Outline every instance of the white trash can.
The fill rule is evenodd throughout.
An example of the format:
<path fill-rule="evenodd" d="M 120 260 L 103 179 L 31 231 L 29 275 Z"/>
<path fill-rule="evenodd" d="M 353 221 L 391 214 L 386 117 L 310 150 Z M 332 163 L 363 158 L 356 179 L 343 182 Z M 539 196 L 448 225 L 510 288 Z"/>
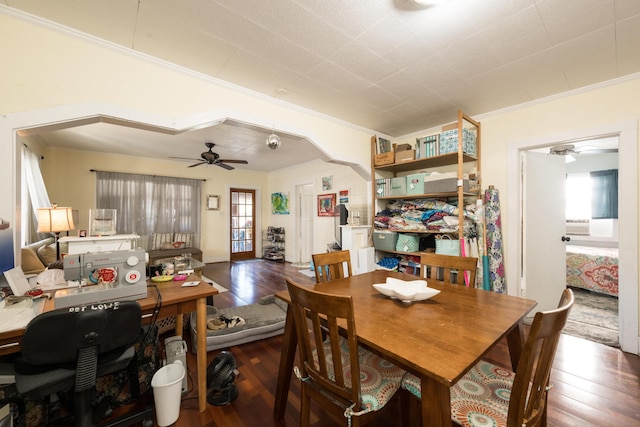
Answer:
<path fill-rule="evenodd" d="M 160 369 L 153 375 L 151 383 L 153 390 L 157 424 L 161 427 L 166 427 L 176 422 L 179 417 L 182 391 L 182 381 L 185 374 L 185 368 L 180 360 L 177 360 L 172 363 L 165 366 Z"/>

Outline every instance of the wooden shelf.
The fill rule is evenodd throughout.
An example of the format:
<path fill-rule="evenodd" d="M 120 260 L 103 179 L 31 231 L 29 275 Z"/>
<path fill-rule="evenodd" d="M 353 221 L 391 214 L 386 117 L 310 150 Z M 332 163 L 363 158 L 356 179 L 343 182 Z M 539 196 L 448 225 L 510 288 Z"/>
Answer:
<path fill-rule="evenodd" d="M 453 198 L 458 197 L 458 192 L 447 192 L 445 193 L 435 193 L 415 195 L 389 196 L 380 197 L 376 197 L 376 200 L 409 200 L 420 199 L 449 198 Z M 465 192 L 463 197 L 478 197 L 479 192 Z"/>
<path fill-rule="evenodd" d="M 416 170 L 424 168 L 430 168 L 442 166 L 454 165 L 458 163 L 458 153 L 456 152 L 446 154 L 432 157 L 431 157 L 391 164 L 387 165 L 375 166 L 375 169 L 381 171 L 400 172 Z M 463 162 L 476 162 L 478 158 L 463 153 Z"/>

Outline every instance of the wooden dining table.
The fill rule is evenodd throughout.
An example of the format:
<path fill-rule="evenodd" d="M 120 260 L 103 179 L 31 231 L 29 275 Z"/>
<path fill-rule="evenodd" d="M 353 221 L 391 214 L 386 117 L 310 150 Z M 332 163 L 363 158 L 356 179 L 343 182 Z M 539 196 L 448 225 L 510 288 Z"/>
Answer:
<path fill-rule="evenodd" d="M 459 380 L 496 344 L 503 338 L 507 337 L 512 365 L 515 370 L 523 348 L 524 336 L 521 326 L 524 318 L 538 304 L 532 300 L 458 285 L 454 285 L 429 279 L 428 286 L 440 290 L 439 294 L 423 301 L 405 303 L 378 293 L 372 285 L 385 282 L 388 276 L 407 281 L 416 280 L 416 276 L 378 270 L 321 284 L 309 285 L 316 290 L 332 294 L 352 296 L 353 300 L 356 330 L 359 343 L 420 378 L 422 394 L 422 426 L 451 426 L 450 388 Z M 295 357 L 297 342 L 291 309 L 287 312 L 284 340 L 279 369 L 274 410 L 274 419 L 283 419 L 285 411 Z M 289 291 L 281 291 L 275 296 L 290 304 Z"/>

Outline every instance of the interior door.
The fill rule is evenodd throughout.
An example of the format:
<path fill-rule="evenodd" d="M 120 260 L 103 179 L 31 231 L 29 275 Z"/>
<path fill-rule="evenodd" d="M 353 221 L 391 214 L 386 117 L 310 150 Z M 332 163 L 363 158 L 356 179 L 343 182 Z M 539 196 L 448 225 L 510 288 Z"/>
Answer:
<path fill-rule="evenodd" d="M 230 193 L 230 213 L 231 226 L 230 228 L 231 236 L 230 240 L 231 244 L 230 257 L 231 261 L 255 258 L 255 190 L 231 188 Z"/>
<path fill-rule="evenodd" d="M 565 209 L 566 211 L 565 193 L 566 165 L 564 156 L 546 154 L 531 152 L 523 152 L 523 238 L 523 275 L 525 296 L 538 302 L 535 311 L 546 310 L 556 308 L 562 292 L 566 285 L 566 244 L 563 239 L 566 231 Z"/>
<path fill-rule="evenodd" d="M 313 245 L 313 221 L 315 213 L 314 187 L 312 183 L 301 187 L 300 202 L 300 238 L 299 242 L 300 248 L 300 257 L 299 262 L 309 265 L 312 259 Z"/>

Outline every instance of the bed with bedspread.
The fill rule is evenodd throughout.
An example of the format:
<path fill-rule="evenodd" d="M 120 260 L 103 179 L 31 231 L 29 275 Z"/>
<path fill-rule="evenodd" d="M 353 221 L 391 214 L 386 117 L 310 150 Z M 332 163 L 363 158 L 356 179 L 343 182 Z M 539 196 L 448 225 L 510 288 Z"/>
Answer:
<path fill-rule="evenodd" d="M 566 274 L 567 285 L 617 297 L 618 295 L 618 248 L 610 248 L 587 246 L 571 245 L 567 245 L 566 250 L 567 255 Z"/>

